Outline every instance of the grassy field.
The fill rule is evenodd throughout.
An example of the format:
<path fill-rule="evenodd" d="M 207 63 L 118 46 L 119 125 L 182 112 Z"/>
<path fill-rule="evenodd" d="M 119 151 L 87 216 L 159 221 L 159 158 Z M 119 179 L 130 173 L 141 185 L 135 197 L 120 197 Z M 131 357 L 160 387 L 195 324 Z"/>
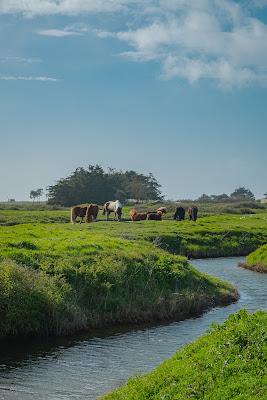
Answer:
<path fill-rule="evenodd" d="M 22 203 L 0 203 L 0 225 L 13 225 L 23 223 L 29 223 L 40 222 L 44 223 L 63 222 L 69 222 L 70 218 L 70 210 L 62 207 L 50 206 L 44 203 L 34 204 L 31 202 L 24 202 Z M 262 213 L 267 212 L 267 205 L 264 205 L 257 202 L 236 202 L 232 203 L 194 203 L 198 208 L 200 217 L 225 214 L 236 215 L 245 215 Z M 134 208 L 141 212 L 145 212 L 149 210 L 156 210 L 158 207 L 163 206 L 167 207 L 168 212 L 164 219 L 172 219 L 177 204 L 173 202 L 155 203 L 150 203 L 146 204 L 130 205 L 124 206 L 123 211 L 123 219 L 128 220 L 129 218 L 129 211 Z M 193 204 L 192 202 L 184 202 L 178 204 L 183 206 L 186 210 Z M 99 215 L 99 219 L 104 220 L 105 218 L 100 210 Z"/>
<path fill-rule="evenodd" d="M 241 264 L 242 267 L 253 270 L 258 272 L 267 273 L 267 244 L 262 246 L 247 256 L 245 264 Z"/>
<path fill-rule="evenodd" d="M 217 215 L 200 218 L 196 223 L 188 221 L 178 222 L 168 219 L 163 221 L 117 222 L 101 220 L 91 224 L 77 224 L 63 223 L 69 220 L 69 212 L 64 210 L 23 211 L 19 210 L 1 210 L 0 221 L 4 221 L 0 227 L 0 336 L 23 334 L 55 334 L 59 335 L 104 325 L 161 320 L 180 319 L 196 314 L 216 304 L 223 304 L 237 299 L 237 293 L 230 285 L 202 274 L 195 270 L 182 255 L 193 257 L 201 257 L 237 255 L 246 255 L 267 241 L 267 214 L 263 212 L 246 215 Z"/>
<path fill-rule="evenodd" d="M 206 334 L 196 341 L 176 353 L 173 357 L 162 364 L 151 373 L 143 376 L 130 379 L 127 385 L 103 397 L 103 400 L 181 400 L 191 399 L 222 400 L 266 400 L 267 394 L 267 313 L 259 312 L 250 315 L 246 311 L 242 310 L 236 314 L 232 315 L 223 325 L 216 325 Z"/>
<path fill-rule="evenodd" d="M 110 222 L 107 224 L 100 213 L 98 222 L 90 225 L 83 224 L 81 229 L 89 230 L 92 234 L 97 233 L 106 234 L 127 239 L 135 240 L 139 239 L 152 242 L 154 246 L 159 247 L 172 253 L 188 256 L 188 258 L 248 255 L 248 254 L 267 242 L 267 212 L 260 212 L 256 214 L 238 215 L 223 214 L 225 215 L 202 216 L 196 223 L 191 223 L 187 220 L 179 223 L 172 220 L 167 217 L 164 221 L 159 222 L 149 221 L 144 221 L 133 223 L 126 221 L 118 224 Z M 2 210 L 0 213 L 0 232 L 5 232 L 4 227 L 22 224 L 55 224 L 65 222 L 69 222 L 69 210 L 53 211 L 22 211 Z M 127 208 L 123 217 L 127 216 Z"/>
<path fill-rule="evenodd" d="M 18 210 L 12 210 L 8 209 L 2 210 L 0 208 L 0 226 L 11 226 L 28 223 L 66 223 L 70 222 L 70 214 L 69 210 L 22 210 L 24 209 Z"/>

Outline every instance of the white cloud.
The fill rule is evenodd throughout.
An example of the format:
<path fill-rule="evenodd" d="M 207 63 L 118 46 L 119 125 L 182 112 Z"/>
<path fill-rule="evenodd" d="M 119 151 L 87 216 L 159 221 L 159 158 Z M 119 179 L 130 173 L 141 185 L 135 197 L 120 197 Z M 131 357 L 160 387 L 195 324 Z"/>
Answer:
<path fill-rule="evenodd" d="M 77 36 L 82 36 L 82 33 L 77 31 L 70 30 L 64 29 L 49 29 L 45 30 L 41 30 L 37 32 L 39 35 L 44 36 L 58 37 Z"/>
<path fill-rule="evenodd" d="M 228 0 L 201 0 L 197 2 L 192 0 L 159 0 L 156 10 L 145 10 L 149 14 L 148 21 L 137 28 L 114 33 L 96 31 L 99 38 L 114 37 L 126 43 L 131 48 L 121 54 L 125 57 L 130 57 L 133 61 L 144 62 L 154 60 L 160 62 L 162 69 L 162 75 L 165 79 L 180 78 L 187 79 L 191 84 L 201 79 L 211 79 L 215 81 L 221 86 L 226 87 L 247 85 L 255 83 L 266 85 L 267 81 L 267 25 L 255 18 L 250 17 L 236 2 Z"/>
<path fill-rule="evenodd" d="M 7 81 L 34 81 L 51 82 L 55 82 L 59 80 L 57 79 L 52 77 L 42 76 L 11 76 L 13 75 L 1 76 L 0 74 L 0 80 Z"/>
<path fill-rule="evenodd" d="M 203 79 L 210 79 L 222 86 L 226 87 L 247 85 L 256 83 L 266 85 L 267 77 L 267 25 L 257 18 L 249 15 L 252 7 L 266 6 L 267 0 L 248 0 L 245 5 L 233 0 L 84 0 L 0 0 L 0 13 L 19 13 L 29 17 L 48 15 L 82 15 L 90 13 L 106 13 L 124 11 L 127 29 L 115 32 L 109 32 L 104 26 L 100 29 L 91 29 L 100 39 L 113 38 L 122 42 L 127 46 L 122 53 L 123 56 L 138 62 L 157 61 L 161 66 L 161 76 L 166 79 L 181 78 L 193 83 Z M 38 34 L 48 36 L 58 37 L 79 36 L 84 35 L 88 28 L 73 25 L 65 28 L 45 29 L 39 30 Z"/>
<path fill-rule="evenodd" d="M 229 88 L 233 86 L 241 86 L 249 84 L 256 81 L 263 80 L 267 81 L 267 75 L 259 76 L 249 68 L 232 65 L 230 62 L 223 58 L 215 61 L 203 61 L 192 58 L 181 58 L 170 55 L 163 61 L 163 71 L 162 76 L 167 79 L 170 79 L 176 77 L 181 77 L 187 79 L 190 83 L 194 83 L 203 78 L 206 79 L 212 79 L 218 82 L 220 87 Z"/>
<path fill-rule="evenodd" d="M 57 29 L 59 28 L 52 29 L 48 29 L 40 30 L 36 33 L 43 36 L 60 37 L 77 36 L 82 36 L 87 33 L 88 33 L 89 29 L 86 25 L 79 23 L 81 24 L 76 23 L 76 24 L 69 25 L 63 28 Z"/>

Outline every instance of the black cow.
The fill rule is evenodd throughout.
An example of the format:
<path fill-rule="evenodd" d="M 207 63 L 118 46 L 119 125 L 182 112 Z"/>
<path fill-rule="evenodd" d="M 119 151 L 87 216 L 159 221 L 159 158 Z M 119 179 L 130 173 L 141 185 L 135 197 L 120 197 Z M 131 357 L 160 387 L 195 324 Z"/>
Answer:
<path fill-rule="evenodd" d="M 175 220 L 181 221 L 185 219 L 185 209 L 183 207 L 179 206 L 180 207 L 177 207 L 174 215 L 173 218 Z"/>

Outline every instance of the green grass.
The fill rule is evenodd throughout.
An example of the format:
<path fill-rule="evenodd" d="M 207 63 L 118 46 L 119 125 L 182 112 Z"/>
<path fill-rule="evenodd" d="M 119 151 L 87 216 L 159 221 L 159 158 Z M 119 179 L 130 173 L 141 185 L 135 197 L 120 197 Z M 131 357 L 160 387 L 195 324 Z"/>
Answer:
<path fill-rule="evenodd" d="M 191 258 L 247 255 L 250 252 L 254 250 L 262 244 L 266 243 L 267 237 L 267 213 L 248 215 L 244 216 L 222 215 L 201 218 L 195 223 L 189 221 L 179 222 L 166 220 L 161 222 L 143 221 L 135 223 L 131 223 L 132 227 L 125 223 L 112 227 L 112 234 L 123 236 L 142 239 L 150 241 L 156 246 L 173 253 L 187 256 Z M 101 231 L 106 229 L 106 225 L 102 223 L 96 224 L 94 229 Z"/>
<path fill-rule="evenodd" d="M 130 222 L 108 222 L 101 220 L 97 223 L 83 224 L 58 223 L 58 221 L 69 221 L 69 212 L 64 210 L 52 211 L 4 211 L 0 212 L 0 218 L 8 219 L 0 228 L 0 336 L 22 334 L 63 334 L 105 325 L 175 319 L 180 319 L 197 313 L 216 304 L 222 304 L 237 299 L 236 291 L 228 284 L 202 274 L 195 270 L 182 255 L 193 257 L 223 256 L 247 254 L 267 241 L 267 213 L 248 215 L 219 215 L 200 218 L 197 223 L 186 221 L 179 223 L 174 220 Z M 11 226 L 13 222 L 20 220 L 18 224 Z"/>
<path fill-rule="evenodd" d="M 103 400 L 182 400 L 192 399 L 199 400 L 265 400 L 267 396 L 267 312 L 260 312 L 249 314 L 243 310 L 231 316 L 223 325 L 214 325 L 209 332 L 193 343 L 186 346 L 175 354 L 172 358 L 166 361 L 152 372 L 144 376 L 133 378 L 123 387 L 103 397 Z"/>
<path fill-rule="evenodd" d="M 31 223 L 61 223 L 65 222 L 66 223 L 70 221 L 70 212 L 67 210 L 35 210 L 37 209 L 31 210 L 13 210 L 7 209 L 1 210 L 0 208 L 0 226 L 12 226 L 20 224 Z"/>
<path fill-rule="evenodd" d="M 185 258 L 171 254 L 155 246 L 149 241 L 113 233 L 122 223 L 105 223 L 106 229 L 97 229 L 98 224 L 81 225 L 61 224 L 24 224 L 0 227 L 0 336 L 16 334 L 64 334 L 83 329 L 114 324 L 161 320 L 179 319 L 196 314 L 216 304 L 223 304 L 237 299 L 237 294 L 231 285 L 201 273 L 190 266 Z M 128 222 L 128 229 L 134 226 Z"/>
<path fill-rule="evenodd" d="M 14 210 L 35 211 L 40 210 L 38 211 L 45 210 L 47 211 L 52 210 L 62 210 L 65 208 L 64 207 L 56 205 L 50 205 L 46 202 L 40 201 L 42 202 L 24 201 L 19 202 L 15 201 L 17 202 L 0 202 L 0 210 Z"/>
<path fill-rule="evenodd" d="M 12 225 L 24 223 L 33 223 L 38 222 L 42 223 L 65 222 L 69 222 L 70 218 L 70 210 L 63 207 L 52 206 L 42 203 L 23 202 L 21 203 L 0 203 L 0 225 Z M 225 214 L 236 215 L 246 215 L 262 213 L 266 213 L 267 209 L 267 205 L 264 205 L 257 202 L 229 202 L 227 203 L 194 203 L 198 206 L 200 217 Z M 164 219 L 172 219 L 177 204 L 173 202 L 155 203 L 151 203 L 135 205 L 128 205 L 123 207 L 123 219 L 129 219 L 129 211 L 134 208 L 141 212 L 152 211 L 161 206 L 167 207 L 168 212 Z M 192 204 L 192 202 L 184 202 L 178 204 L 183 206 L 187 210 Z M 99 219 L 105 220 L 100 210 L 99 215 Z"/>
<path fill-rule="evenodd" d="M 245 264 L 241 264 L 243 267 L 259 272 L 267 273 L 267 244 L 265 244 L 247 256 Z"/>
<path fill-rule="evenodd" d="M 267 241 L 267 213 L 262 213 L 247 215 L 232 215 L 226 214 L 200 218 L 196 223 L 191 223 L 187 220 L 179 223 L 169 219 L 160 222 L 148 221 L 143 221 L 135 223 L 124 222 L 117 224 L 110 222 L 108 226 L 103 217 L 100 213 L 100 221 L 89 226 L 83 228 L 92 232 L 106 234 L 107 232 L 114 236 L 125 238 L 146 240 L 154 243 L 154 245 L 170 252 L 187 256 L 191 258 L 202 257 L 211 257 L 241 255 L 246 255 L 253 251 Z M 0 211 L 0 226 L 4 226 L 29 223 L 33 224 L 38 223 L 42 224 L 47 223 L 69 222 L 69 211 Z"/>

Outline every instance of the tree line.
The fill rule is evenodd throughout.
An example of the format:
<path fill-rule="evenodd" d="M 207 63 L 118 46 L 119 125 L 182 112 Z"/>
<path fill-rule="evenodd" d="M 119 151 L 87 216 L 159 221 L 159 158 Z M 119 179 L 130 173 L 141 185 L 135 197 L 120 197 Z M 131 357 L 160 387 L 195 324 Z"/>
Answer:
<path fill-rule="evenodd" d="M 164 200 L 160 190 L 161 186 L 152 174 L 144 175 L 132 170 L 128 171 L 120 171 L 110 168 L 106 171 L 99 165 L 89 165 L 87 169 L 81 167 L 76 169 L 68 176 L 57 181 L 55 185 L 49 186 L 47 190 L 48 204 L 55 205 L 70 206 L 89 202 L 98 204 L 102 204 L 108 200 L 117 199 L 124 201 L 127 199 L 133 199 L 138 201 L 155 200 Z M 250 201 L 255 201 L 255 196 L 250 189 L 240 186 L 228 195 L 226 193 L 214 195 L 203 194 L 196 200 L 199 202 L 217 202 Z M 30 198 L 38 201 L 43 194 L 43 189 L 39 189 L 30 191 Z M 267 192 L 263 195 L 267 200 Z"/>
<path fill-rule="evenodd" d="M 161 200 L 162 196 L 160 190 L 161 185 L 159 183 L 151 173 L 147 175 L 141 174 L 134 171 L 120 171 L 110 168 L 106 172 L 101 165 L 89 165 L 88 169 L 82 168 L 78 168 L 68 176 L 57 181 L 55 185 L 49 186 L 47 192 L 48 204 L 55 204 L 65 206 L 70 206 L 89 202 L 98 204 L 102 204 L 107 201 L 117 199 L 124 201 L 127 199 L 135 199 L 139 201 L 144 200 Z"/>
<path fill-rule="evenodd" d="M 250 189 L 248 189 L 244 187 L 238 187 L 229 195 L 224 193 L 222 194 L 216 195 L 212 195 L 202 194 L 197 200 L 197 201 L 202 202 L 217 202 L 238 201 L 255 201 L 255 196 Z"/>

